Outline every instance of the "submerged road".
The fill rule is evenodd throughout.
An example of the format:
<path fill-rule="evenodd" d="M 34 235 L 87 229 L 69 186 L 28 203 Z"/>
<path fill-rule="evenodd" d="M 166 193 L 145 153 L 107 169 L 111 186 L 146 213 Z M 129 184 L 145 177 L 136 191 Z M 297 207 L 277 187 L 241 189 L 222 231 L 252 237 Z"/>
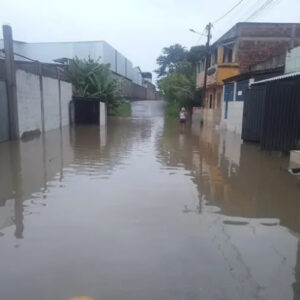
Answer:
<path fill-rule="evenodd" d="M 132 119 L 111 118 L 106 130 L 90 126 L 71 128 L 49 132 L 42 138 L 0 144 L 0 300 L 22 300 L 67 299 L 77 296 L 86 296 L 101 300 L 112 300 L 259 299 L 300 299 L 300 182 L 283 170 L 288 164 L 287 158 L 276 157 L 260 151 L 256 145 L 242 144 L 239 138 L 233 134 L 220 132 L 194 124 L 180 134 L 177 121 L 165 119 L 162 102 L 134 102 Z"/>

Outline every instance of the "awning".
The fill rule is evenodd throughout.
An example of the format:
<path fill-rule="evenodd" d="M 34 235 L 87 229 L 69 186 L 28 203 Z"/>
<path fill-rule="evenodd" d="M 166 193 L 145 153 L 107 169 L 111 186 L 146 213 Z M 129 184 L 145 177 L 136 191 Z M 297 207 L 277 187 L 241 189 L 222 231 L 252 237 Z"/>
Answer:
<path fill-rule="evenodd" d="M 300 71 L 298 72 L 296 72 L 282 75 L 278 76 L 263 80 L 255 82 L 249 85 L 252 85 L 250 86 L 258 85 L 270 82 L 279 81 L 288 79 L 292 79 L 296 77 L 300 77 Z"/>

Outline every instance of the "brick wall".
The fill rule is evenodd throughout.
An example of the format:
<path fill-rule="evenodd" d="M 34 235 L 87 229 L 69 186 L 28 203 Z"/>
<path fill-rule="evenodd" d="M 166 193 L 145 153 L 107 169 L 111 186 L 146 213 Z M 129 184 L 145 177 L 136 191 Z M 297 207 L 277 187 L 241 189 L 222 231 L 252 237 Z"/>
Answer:
<path fill-rule="evenodd" d="M 297 47 L 300 43 L 300 24 L 288 24 L 256 23 L 239 23 L 239 35 L 237 53 L 237 58 L 240 65 L 240 69 L 241 73 L 248 72 L 250 65 L 258 64 L 265 61 L 272 56 L 277 56 L 282 54 L 292 47 Z"/>
<path fill-rule="evenodd" d="M 289 40 L 256 40 L 258 41 L 252 40 L 240 40 L 238 43 L 238 59 L 240 66 L 240 72 L 243 73 L 248 72 L 250 66 L 264 61 L 270 57 L 279 55 L 286 52 L 289 48 L 290 44 Z"/>
<path fill-rule="evenodd" d="M 300 24 L 296 24 L 272 23 L 240 23 L 239 26 L 240 30 L 239 31 L 239 35 L 245 37 L 291 37 L 293 33 L 293 28 L 295 25 L 295 36 L 296 36 L 300 37 Z"/>

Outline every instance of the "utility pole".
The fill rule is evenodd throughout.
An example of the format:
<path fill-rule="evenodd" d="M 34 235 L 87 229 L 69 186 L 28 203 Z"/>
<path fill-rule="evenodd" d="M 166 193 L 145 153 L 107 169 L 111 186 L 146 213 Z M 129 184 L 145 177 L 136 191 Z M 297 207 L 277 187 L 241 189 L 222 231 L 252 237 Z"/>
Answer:
<path fill-rule="evenodd" d="M 14 61 L 13 39 L 12 34 L 12 28 L 8 25 L 3 25 L 3 37 L 4 41 L 5 61 L 5 69 L 6 77 L 7 91 L 8 101 L 9 117 L 10 139 L 16 139 L 19 137 L 18 120 L 17 92 L 16 85 L 16 73 Z"/>
<path fill-rule="evenodd" d="M 205 65 L 204 76 L 203 88 L 202 97 L 202 104 L 204 103 L 206 95 L 207 81 L 208 65 L 208 61 L 210 58 L 210 45 L 211 35 L 212 23 L 210 23 L 206 26 L 207 34 L 206 51 Z"/>

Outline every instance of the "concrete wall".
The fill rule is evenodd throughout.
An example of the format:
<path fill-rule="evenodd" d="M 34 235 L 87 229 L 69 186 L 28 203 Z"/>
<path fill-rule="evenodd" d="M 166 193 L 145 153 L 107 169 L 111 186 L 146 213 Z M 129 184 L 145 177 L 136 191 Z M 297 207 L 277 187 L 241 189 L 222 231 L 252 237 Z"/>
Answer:
<path fill-rule="evenodd" d="M 9 122 L 8 107 L 8 103 L 7 94 L 6 85 L 5 81 L 0 81 L 0 142 L 8 140 L 9 136 Z"/>
<path fill-rule="evenodd" d="M 99 110 L 99 115 L 100 113 L 99 120 L 100 126 L 106 126 L 107 120 L 107 111 L 106 104 L 104 102 L 100 102 L 99 105 L 100 105 Z"/>
<path fill-rule="evenodd" d="M 45 121 L 45 129 L 46 131 L 54 129 L 59 128 L 60 124 L 60 115 L 59 98 L 58 81 L 55 79 L 44 77 L 43 79 L 44 109 L 45 113 L 44 117 Z"/>
<path fill-rule="evenodd" d="M 68 82 L 60 81 L 61 97 L 61 122 L 62 126 L 66 126 L 70 124 L 69 115 L 70 117 L 69 111 L 69 107 L 70 101 L 72 98 L 72 87 Z"/>
<path fill-rule="evenodd" d="M 202 116 L 204 124 L 206 127 L 210 127 L 215 128 L 220 125 L 221 117 L 221 109 L 214 108 L 216 109 L 203 108 L 202 112 Z"/>
<path fill-rule="evenodd" d="M 285 73 L 298 72 L 300 71 L 300 47 L 298 47 L 296 48 L 291 50 L 291 51 L 287 53 L 285 69 Z"/>
<path fill-rule="evenodd" d="M 16 74 L 17 84 L 18 109 L 19 125 L 19 136 L 22 137 L 26 133 L 36 131 L 42 132 L 42 115 L 41 102 L 42 104 L 40 85 L 40 80 L 39 76 L 22 70 L 17 70 Z M 44 123 L 45 131 L 55 129 L 60 127 L 60 123 L 64 126 L 69 124 L 69 103 L 72 97 L 72 87 L 70 83 L 61 81 L 59 86 L 59 80 L 47 77 L 42 78 L 43 85 Z M 59 95 L 61 95 L 61 109 L 60 106 Z"/>
<path fill-rule="evenodd" d="M 42 125 L 41 118 L 42 120 L 41 109 L 41 102 L 40 93 L 39 76 L 26 72 L 22 70 L 17 70 L 16 75 L 17 88 L 18 106 L 19 130 L 19 136 L 21 137 L 26 132 L 35 131 L 37 130 L 41 132 L 42 130 Z"/>
<path fill-rule="evenodd" d="M 243 112 L 244 102 L 242 101 L 234 101 L 228 102 L 228 115 L 227 119 L 224 118 L 225 114 L 225 103 L 223 100 L 222 109 L 222 116 L 221 127 L 230 131 L 234 132 L 238 134 L 241 134 L 242 130 Z"/>

